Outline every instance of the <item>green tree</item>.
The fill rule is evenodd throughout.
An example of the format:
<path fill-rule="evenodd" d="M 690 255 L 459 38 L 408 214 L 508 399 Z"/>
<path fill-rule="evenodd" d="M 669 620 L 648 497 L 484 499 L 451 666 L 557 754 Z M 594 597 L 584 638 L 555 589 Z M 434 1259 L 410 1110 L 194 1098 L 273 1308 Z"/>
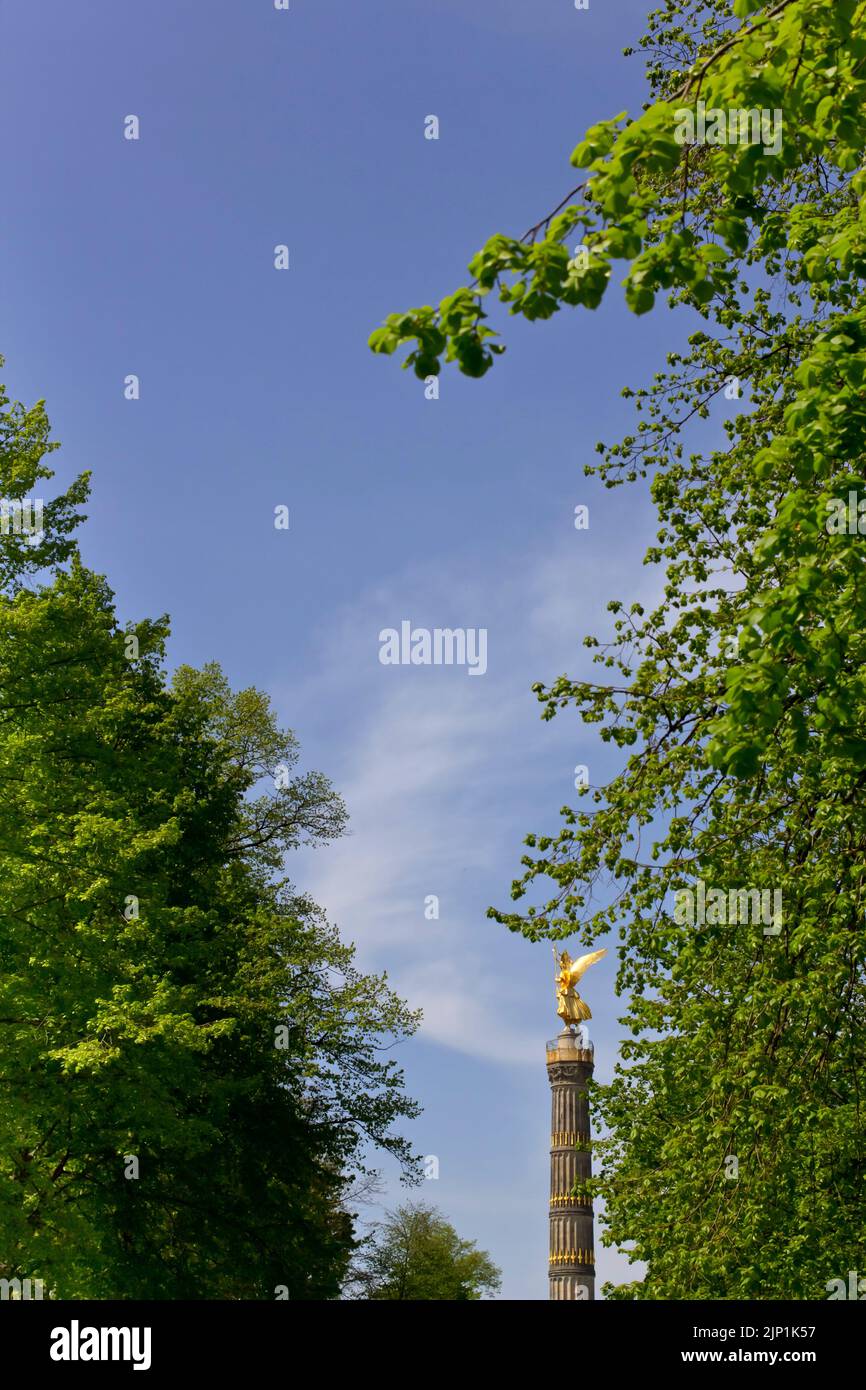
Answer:
<path fill-rule="evenodd" d="M 419 1203 L 404 1203 L 389 1213 L 359 1250 L 351 1273 L 350 1296 L 367 1300 L 478 1301 L 486 1294 L 492 1296 L 500 1287 L 500 1271 L 485 1252 L 478 1250 L 474 1242 L 462 1239 L 434 1207 Z"/>
<path fill-rule="evenodd" d="M 621 261 L 627 305 L 642 315 L 662 292 L 691 331 L 687 351 L 672 351 L 649 386 L 624 392 L 636 405 L 639 423 L 594 466 L 608 488 L 649 478 L 660 529 L 646 562 L 665 567 L 664 600 L 651 612 L 615 600 L 611 640 L 585 639 L 606 674 L 600 681 L 559 679 L 535 687 L 545 719 L 571 708 L 624 755 L 621 772 L 563 813 L 558 834 L 531 835 L 512 897 L 538 896 L 524 911 L 491 911 L 496 919 L 533 940 L 579 935 L 587 945 L 617 930 L 628 1036 L 614 1081 L 595 1095 L 608 1135 L 597 1147 L 608 1235 L 648 1263 L 647 1279 L 609 1293 L 644 1298 L 824 1298 L 827 1281 L 866 1263 L 864 989 L 866 563 L 858 500 L 866 496 L 866 170 L 866 7 L 856 1 L 671 0 L 652 13 L 641 45 L 648 58 L 649 101 L 635 120 L 623 114 L 593 126 L 571 156 L 583 182 L 521 239 L 495 235 L 470 263 L 473 282 L 434 306 L 391 316 L 370 343 L 387 354 L 408 342 L 415 374 L 437 373 L 443 356 L 472 377 L 485 374 L 501 350 L 484 312 L 490 291 L 525 319 L 547 318 L 564 306 L 597 307 Z M 675 897 L 701 880 L 725 895 L 744 886 L 782 894 L 782 921 L 688 924 L 674 909 Z M 714 144 L 696 138 L 700 101 L 704 111 L 782 113 L 782 145 L 738 137 Z M 710 440 L 700 422 L 721 423 Z"/>
<path fill-rule="evenodd" d="M 181 668 L 170 685 L 163 672 L 166 619 L 121 629 L 106 582 L 83 567 L 71 539 L 75 508 L 87 496 L 85 478 L 44 509 L 44 534 L 3 546 L 5 584 L 0 596 L 0 1097 L 0 1277 L 40 1278 L 61 1297 L 222 1298 L 336 1298 L 356 1239 L 344 1198 L 371 1145 L 391 1154 L 412 1175 L 412 1150 L 394 1128 L 418 1109 L 404 1093 L 401 1070 L 383 1052 L 417 1023 L 383 978 L 363 975 L 317 906 L 293 887 L 282 868 L 284 855 L 304 840 L 324 842 L 341 832 L 346 811 L 325 778 L 297 772 L 298 742 L 278 727 L 266 697 L 252 689 L 233 694 L 218 667 Z M 0 487 L 21 498 L 50 473 L 42 461 L 51 447 L 43 406 L 28 412 L 0 399 Z M 45 582 L 26 584 L 35 569 Z"/>

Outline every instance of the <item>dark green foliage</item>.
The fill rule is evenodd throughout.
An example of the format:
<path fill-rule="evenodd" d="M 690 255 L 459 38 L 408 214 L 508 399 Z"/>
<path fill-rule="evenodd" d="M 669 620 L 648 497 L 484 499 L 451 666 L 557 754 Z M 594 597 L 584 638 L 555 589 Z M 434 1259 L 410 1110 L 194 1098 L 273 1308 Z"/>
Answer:
<path fill-rule="evenodd" d="M 351 1272 L 350 1296 L 367 1300 L 474 1301 L 496 1292 L 500 1286 L 500 1272 L 486 1253 L 478 1250 L 473 1242 L 462 1239 L 434 1207 L 421 1204 L 403 1204 L 387 1215 L 358 1254 Z"/>
<path fill-rule="evenodd" d="M 346 812 L 324 777 L 296 772 L 295 736 L 280 731 L 265 697 L 250 689 L 233 696 L 218 667 L 179 671 L 172 685 L 163 676 L 164 619 L 121 631 L 106 582 L 83 568 L 69 539 L 71 510 L 87 493 L 80 479 L 60 502 L 45 508 L 46 532 L 33 552 L 52 571 L 40 587 L 25 587 L 28 553 L 4 549 L 6 582 L 0 602 L 0 1277 L 41 1278 L 59 1297 L 268 1299 L 282 1288 L 293 1299 L 337 1297 L 355 1240 L 343 1196 L 370 1143 L 412 1169 L 412 1154 L 393 1126 L 417 1110 L 403 1092 L 401 1071 L 379 1049 L 413 1030 L 416 1020 L 379 978 L 363 976 L 319 909 L 274 872 L 300 840 L 325 841 L 341 832 Z M 13 408 L 0 415 L 0 484 L 22 496 L 47 472 L 40 463 L 48 438 L 43 414 Z"/>

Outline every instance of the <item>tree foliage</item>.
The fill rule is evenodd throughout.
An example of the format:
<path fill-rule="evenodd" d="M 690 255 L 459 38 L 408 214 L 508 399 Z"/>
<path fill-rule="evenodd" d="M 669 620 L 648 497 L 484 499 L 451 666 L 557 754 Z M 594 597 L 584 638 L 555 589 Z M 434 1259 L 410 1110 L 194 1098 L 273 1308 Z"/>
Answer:
<path fill-rule="evenodd" d="M 434 1207 L 420 1203 L 404 1203 L 386 1216 L 357 1254 L 351 1272 L 350 1288 L 351 1296 L 367 1300 L 458 1301 L 478 1301 L 486 1294 L 492 1296 L 500 1287 L 500 1272 L 486 1253 L 477 1249 L 474 1242 L 460 1238 L 455 1229 Z"/>
<path fill-rule="evenodd" d="M 651 15 L 643 41 L 650 90 L 644 111 L 593 125 L 571 156 L 585 180 L 522 239 L 494 235 L 471 262 L 472 283 L 434 306 L 391 316 L 370 343 L 387 354 L 408 342 L 415 374 L 437 373 L 443 356 L 472 377 L 485 374 L 498 351 L 484 308 L 493 289 L 514 315 L 543 320 L 567 305 L 595 308 L 607 292 L 616 262 L 625 264 L 625 301 L 636 314 L 651 310 L 660 291 L 693 329 L 686 352 L 671 351 L 650 386 L 623 392 L 636 406 L 638 425 L 591 466 L 609 488 L 649 478 L 660 531 L 645 560 L 664 569 L 664 597 L 652 611 L 615 601 L 611 640 L 586 639 L 606 675 L 598 681 L 561 678 L 535 687 L 545 719 L 570 708 L 624 754 L 620 773 L 563 813 L 559 833 L 530 836 L 513 899 L 539 895 L 533 906 L 490 915 L 533 940 L 579 933 L 588 945 L 615 929 L 621 941 L 618 988 L 629 995 L 622 1063 L 595 1102 L 608 1130 L 598 1149 L 609 1239 L 648 1263 L 646 1280 L 611 1291 L 624 1298 L 824 1298 L 827 1281 L 866 1264 L 864 998 L 866 524 L 833 528 L 828 519 L 866 494 L 866 168 L 866 6 L 856 1 L 670 0 Z M 782 892 L 779 933 L 760 922 L 677 922 L 671 896 L 699 880 L 726 893 L 744 886 Z M 783 139 L 777 154 L 760 142 L 679 143 L 675 132 L 683 109 L 696 116 L 700 100 L 708 110 L 782 111 Z"/>
<path fill-rule="evenodd" d="M 386 1049 L 415 1028 L 416 1019 L 381 979 L 357 972 L 352 951 L 281 869 L 285 854 L 303 841 L 325 842 L 343 830 L 345 807 L 323 776 L 297 772 L 298 741 L 279 728 L 266 697 L 253 689 L 234 694 L 216 664 L 199 672 L 183 666 L 169 684 L 164 671 L 165 618 L 120 628 L 107 582 L 82 566 L 71 533 L 88 484 L 81 478 L 45 510 L 42 537 L 3 539 L 4 586 L 0 594 L 0 1181 L 0 1276 L 42 1279 L 57 1297 L 226 1298 L 336 1298 L 356 1239 L 344 1196 L 370 1145 L 392 1154 L 411 1176 L 415 1160 L 394 1126 L 417 1112 Z M 42 461 L 50 446 L 43 407 L 26 410 L 0 400 L 0 483 L 8 495 L 23 496 L 51 474 Z"/>

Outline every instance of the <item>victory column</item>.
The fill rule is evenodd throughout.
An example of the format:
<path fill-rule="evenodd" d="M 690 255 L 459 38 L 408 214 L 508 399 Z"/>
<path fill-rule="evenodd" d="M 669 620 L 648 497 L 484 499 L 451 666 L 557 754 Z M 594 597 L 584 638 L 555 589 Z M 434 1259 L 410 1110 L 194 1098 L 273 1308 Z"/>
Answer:
<path fill-rule="evenodd" d="M 549 1245 L 549 1298 L 559 1300 L 595 1299 L 592 1198 L 572 1195 L 575 1184 L 591 1177 L 590 1124 L 586 1086 L 593 1072 L 593 1047 L 582 1026 L 592 1013 L 574 988 L 588 967 L 606 955 L 604 947 L 572 961 L 567 951 L 560 953 L 556 978 L 557 1013 L 564 1026 L 558 1037 L 546 1044 L 546 1062 L 552 1097 L 550 1156 Z"/>

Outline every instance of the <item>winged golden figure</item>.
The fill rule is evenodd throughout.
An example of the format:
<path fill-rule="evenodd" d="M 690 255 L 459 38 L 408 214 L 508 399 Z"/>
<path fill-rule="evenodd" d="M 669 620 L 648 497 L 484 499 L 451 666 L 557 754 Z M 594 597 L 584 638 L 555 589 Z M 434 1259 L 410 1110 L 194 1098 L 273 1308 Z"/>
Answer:
<path fill-rule="evenodd" d="M 572 960 L 568 952 L 564 951 L 559 955 L 556 982 L 557 1014 L 566 1026 L 573 1026 L 592 1017 L 590 1008 L 576 991 L 575 986 L 589 967 L 607 954 L 607 948 L 602 948 Z"/>

